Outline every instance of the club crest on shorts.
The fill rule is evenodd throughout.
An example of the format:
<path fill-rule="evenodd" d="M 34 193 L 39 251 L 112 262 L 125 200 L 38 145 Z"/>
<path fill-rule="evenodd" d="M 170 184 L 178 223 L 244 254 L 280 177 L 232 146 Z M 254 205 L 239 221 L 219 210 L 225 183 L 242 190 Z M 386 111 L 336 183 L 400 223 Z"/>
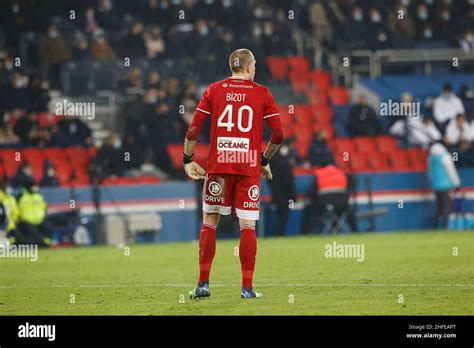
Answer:
<path fill-rule="evenodd" d="M 222 188 L 220 184 L 216 182 L 213 181 L 209 183 L 208 188 L 209 192 L 214 196 L 218 196 L 221 195 L 222 191 Z"/>
<path fill-rule="evenodd" d="M 259 199 L 259 187 L 256 185 L 254 185 L 250 187 L 248 191 L 248 195 L 251 200 L 255 201 Z"/>

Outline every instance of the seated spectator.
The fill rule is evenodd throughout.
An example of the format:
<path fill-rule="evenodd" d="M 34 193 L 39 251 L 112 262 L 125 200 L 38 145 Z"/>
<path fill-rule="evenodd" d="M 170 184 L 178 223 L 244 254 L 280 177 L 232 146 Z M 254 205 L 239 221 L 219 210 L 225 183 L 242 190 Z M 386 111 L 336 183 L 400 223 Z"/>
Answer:
<path fill-rule="evenodd" d="M 131 68 L 128 73 L 126 78 L 119 82 L 119 89 L 128 94 L 144 94 L 143 87 L 142 71 L 138 68 Z"/>
<path fill-rule="evenodd" d="M 40 59 L 47 67 L 47 75 L 53 89 L 59 89 L 60 87 L 59 75 L 61 66 L 62 63 L 69 60 L 72 55 L 70 50 L 61 36 L 58 28 L 55 24 L 51 24 L 48 28 L 47 32 L 41 39 L 38 45 L 39 55 Z"/>
<path fill-rule="evenodd" d="M 459 97 L 460 96 L 462 102 L 465 109 L 465 114 L 466 120 L 470 123 L 474 121 L 474 93 L 468 86 L 464 85 L 460 87 Z"/>
<path fill-rule="evenodd" d="M 94 36 L 93 41 L 90 48 L 90 51 L 92 58 L 101 61 L 108 61 L 116 59 L 116 55 L 113 49 L 109 44 L 106 39 L 103 33 L 97 32 Z"/>
<path fill-rule="evenodd" d="M 327 135 L 325 130 L 314 133 L 313 139 L 308 151 L 308 160 L 312 166 L 321 166 L 322 163 L 334 163 L 334 158 L 333 160 L 332 152 L 328 145 L 326 141 Z"/>
<path fill-rule="evenodd" d="M 165 42 L 161 34 L 161 30 L 159 26 L 152 26 L 144 35 L 145 43 L 147 52 L 146 57 L 149 59 L 154 59 L 159 57 L 164 54 L 166 49 Z"/>
<path fill-rule="evenodd" d="M 59 123 L 53 123 L 49 129 L 46 142 L 47 146 L 54 147 L 67 147 L 69 144 L 69 140 L 67 136 L 67 135 L 62 132 L 58 124 Z"/>
<path fill-rule="evenodd" d="M 446 129 L 446 132 L 444 140 L 449 150 L 453 152 L 457 152 L 459 156 L 459 166 L 474 166 L 474 149 L 473 142 L 474 140 L 471 125 L 466 120 L 465 116 L 462 114 L 458 114 L 455 118 L 450 121 Z"/>
<path fill-rule="evenodd" d="M 12 127 L 8 124 L 4 124 L 3 126 L 0 126 L 0 145 L 13 145 L 18 143 L 19 139 L 15 134 Z"/>
<path fill-rule="evenodd" d="M 147 52 L 146 51 L 145 41 L 143 35 L 144 28 L 142 22 L 137 21 L 132 24 L 129 33 L 123 39 L 121 43 L 121 48 L 122 56 L 134 58 L 135 57 L 145 57 Z"/>
<path fill-rule="evenodd" d="M 18 228 L 21 232 L 21 239 L 17 238 L 16 244 L 35 244 L 41 247 L 49 247 L 51 244 L 51 238 L 53 233 L 53 229 L 49 223 L 45 220 L 47 213 L 47 204 L 43 196 L 39 191 L 39 186 L 32 181 L 30 181 L 25 187 L 22 194 L 18 200 L 18 205 L 20 214 L 20 218 Z"/>
<path fill-rule="evenodd" d="M 14 133 L 19 137 L 20 143 L 26 146 L 37 146 L 42 145 L 43 141 L 45 138 L 45 132 L 40 128 L 38 120 L 37 113 L 31 112 L 26 115 L 21 116 L 16 122 L 13 128 Z"/>
<path fill-rule="evenodd" d="M 32 167 L 28 161 L 24 161 L 20 166 L 17 171 L 17 172 L 12 178 L 12 186 L 16 188 L 20 188 L 25 187 L 32 182 L 34 182 L 33 175 Z"/>
<path fill-rule="evenodd" d="M 41 80 L 39 76 L 32 75 L 29 80 L 29 84 L 27 88 L 29 96 L 30 102 L 30 110 L 35 113 L 48 112 L 48 104 L 50 100 L 49 91 L 47 88 L 47 83 Z"/>
<path fill-rule="evenodd" d="M 161 87 L 161 74 L 157 71 L 151 71 L 148 76 L 147 82 L 147 86 L 145 86 L 149 89 L 152 88 L 156 89 L 160 89 Z"/>
<path fill-rule="evenodd" d="M 470 29 L 472 30 L 467 30 L 462 38 L 459 43 L 460 46 L 464 51 L 469 52 L 473 52 L 474 50 L 474 29 Z"/>
<path fill-rule="evenodd" d="M 75 61 L 79 61 L 91 58 L 90 52 L 89 49 L 89 45 L 87 39 L 84 35 L 80 34 L 75 37 L 77 38 L 73 41 L 72 54 L 73 58 Z"/>
<path fill-rule="evenodd" d="M 9 84 L 0 89 L 0 106 L 7 110 L 20 109 L 24 110 L 28 110 L 31 108 L 31 104 L 30 95 L 28 89 L 29 77 L 18 71 L 14 71 L 11 76 Z"/>
<path fill-rule="evenodd" d="M 121 151 L 124 157 L 124 162 L 123 167 L 125 171 L 124 174 L 126 176 L 138 176 L 140 173 L 140 169 L 144 161 L 144 152 L 142 147 L 138 143 L 135 138 L 133 134 L 129 133 L 123 137 L 123 141 Z"/>
<path fill-rule="evenodd" d="M 433 113 L 434 119 L 438 127 L 443 134 L 448 123 L 453 119 L 460 113 L 464 114 L 465 112 L 461 99 L 454 94 L 452 87 L 449 83 L 445 83 L 443 87 L 441 95 L 437 97 L 434 101 L 433 106 Z"/>
<path fill-rule="evenodd" d="M 348 130 L 352 135 L 357 136 L 361 135 L 372 136 L 382 134 L 382 125 L 380 121 L 373 108 L 368 105 L 368 101 L 366 95 L 362 94 L 358 98 L 358 103 L 352 106 L 351 108 L 347 126 Z"/>
<path fill-rule="evenodd" d="M 58 127 L 68 140 L 68 146 L 88 146 L 92 144 L 92 132 L 88 125 L 78 117 L 64 116 L 58 123 Z"/>
<path fill-rule="evenodd" d="M 119 176 L 123 173 L 124 167 L 124 155 L 122 151 L 122 143 L 119 135 L 114 133 L 107 138 L 99 149 L 94 160 L 93 161 L 93 165 L 95 169 L 94 175 L 98 177 L 93 179 L 99 179 L 99 181 L 107 177 L 114 177 Z"/>
<path fill-rule="evenodd" d="M 48 161 L 45 161 L 44 166 L 44 173 L 42 178 L 40 182 L 40 186 L 43 187 L 58 187 L 60 183 L 58 178 L 56 175 L 56 170 L 53 164 Z"/>

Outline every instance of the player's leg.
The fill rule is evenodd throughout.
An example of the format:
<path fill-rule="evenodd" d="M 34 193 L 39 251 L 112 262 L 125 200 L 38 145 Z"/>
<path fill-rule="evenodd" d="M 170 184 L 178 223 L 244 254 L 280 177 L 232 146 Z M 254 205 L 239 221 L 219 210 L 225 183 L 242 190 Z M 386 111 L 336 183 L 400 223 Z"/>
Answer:
<path fill-rule="evenodd" d="M 241 235 L 239 250 L 239 256 L 241 264 L 242 276 L 242 289 L 241 298 L 252 298 L 263 297 L 263 295 L 253 290 L 253 275 L 255 267 L 257 247 L 256 232 L 255 228 L 256 222 L 259 218 L 260 192 L 260 179 L 256 179 L 248 177 L 241 177 L 236 185 L 234 196 L 237 217 L 239 218 L 239 222 Z"/>
<path fill-rule="evenodd" d="M 227 215 L 231 213 L 231 207 L 226 205 L 230 198 L 226 196 L 225 188 L 230 185 L 225 185 L 229 180 L 222 176 L 212 175 L 208 175 L 204 184 L 203 195 L 203 223 L 200 234 L 199 243 L 199 265 L 200 273 L 197 287 L 189 292 L 189 298 L 201 298 L 210 296 L 209 284 L 209 280 L 212 264 L 216 249 L 216 229 L 221 215 Z"/>

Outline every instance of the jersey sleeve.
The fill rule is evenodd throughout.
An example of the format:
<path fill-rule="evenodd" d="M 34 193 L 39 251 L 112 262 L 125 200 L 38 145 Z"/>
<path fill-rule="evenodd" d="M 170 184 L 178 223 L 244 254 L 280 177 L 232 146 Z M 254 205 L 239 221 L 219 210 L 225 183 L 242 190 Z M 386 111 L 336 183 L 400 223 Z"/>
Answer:
<path fill-rule="evenodd" d="M 201 113 L 205 113 L 203 114 L 210 115 L 211 113 L 211 104 L 210 100 L 211 94 L 211 86 L 208 86 L 208 87 L 203 94 L 200 100 L 196 109 L 196 113 L 200 112 Z"/>
<path fill-rule="evenodd" d="M 279 116 L 279 114 L 277 106 L 275 102 L 274 98 L 269 91 L 269 90 L 266 91 L 265 100 L 265 105 L 264 109 L 263 118 L 265 120 L 272 117 L 277 116 Z"/>
<path fill-rule="evenodd" d="M 186 138 L 192 141 L 196 141 L 206 120 L 211 113 L 210 95 L 211 91 L 211 87 L 209 85 L 203 94 L 199 102 L 192 120 L 190 125 L 186 134 Z"/>

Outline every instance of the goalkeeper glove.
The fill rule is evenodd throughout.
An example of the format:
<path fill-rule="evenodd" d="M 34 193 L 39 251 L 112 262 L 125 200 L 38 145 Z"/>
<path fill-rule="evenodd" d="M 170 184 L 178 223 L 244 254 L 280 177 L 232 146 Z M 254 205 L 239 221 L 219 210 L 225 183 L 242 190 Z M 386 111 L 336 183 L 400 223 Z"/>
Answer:
<path fill-rule="evenodd" d="M 188 176 L 194 180 L 197 180 L 204 179 L 206 173 L 204 169 L 195 162 L 193 161 L 192 156 L 193 155 L 189 156 L 185 154 L 183 154 L 183 160 L 184 168 Z"/>
<path fill-rule="evenodd" d="M 273 176 L 271 171 L 269 163 L 269 159 L 266 158 L 262 152 L 261 157 L 262 176 L 265 178 L 269 180 L 272 180 Z"/>

